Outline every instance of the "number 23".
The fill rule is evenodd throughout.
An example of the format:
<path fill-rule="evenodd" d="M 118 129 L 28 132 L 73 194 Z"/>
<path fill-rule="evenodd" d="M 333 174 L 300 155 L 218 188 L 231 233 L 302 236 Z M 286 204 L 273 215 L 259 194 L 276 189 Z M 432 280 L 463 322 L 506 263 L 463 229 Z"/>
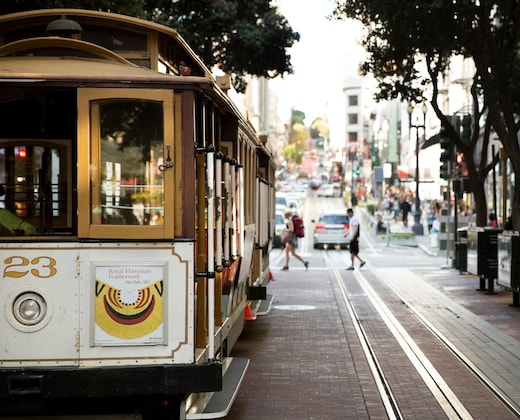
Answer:
<path fill-rule="evenodd" d="M 36 257 L 31 260 L 25 257 L 19 256 L 15 256 L 13 257 L 9 257 L 4 260 L 5 268 L 4 267 L 3 277 L 20 278 L 24 277 L 30 272 L 33 276 L 41 278 L 51 278 L 57 274 L 56 264 L 56 260 L 53 258 L 45 256 Z"/>

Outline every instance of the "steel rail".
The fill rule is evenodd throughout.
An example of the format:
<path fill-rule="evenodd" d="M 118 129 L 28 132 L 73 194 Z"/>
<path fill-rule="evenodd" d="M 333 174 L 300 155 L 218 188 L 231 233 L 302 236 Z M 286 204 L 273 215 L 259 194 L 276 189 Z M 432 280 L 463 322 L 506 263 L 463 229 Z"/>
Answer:
<path fill-rule="evenodd" d="M 386 284 L 393 292 L 424 325 L 464 364 L 497 399 L 514 415 L 520 419 L 520 410 L 516 404 L 510 400 L 506 394 L 499 389 L 489 377 L 485 374 L 473 363 L 443 334 L 421 313 L 408 301 L 393 288 L 385 279 L 380 276 L 377 277 Z"/>
<path fill-rule="evenodd" d="M 454 418 L 467 419 L 473 418 L 464 405 L 444 380 L 442 376 L 435 368 L 413 339 L 392 313 L 388 307 L 379 296 L 366 279 L 361 272 L 357 271 L 354 275 L 361 286 L 391 332 L 398 342 L 408 358 L 411 362 L 444 411 L 450 419 Z"/>
<path fill-rule="evenodd" d="M 434 367 L 426 356 L 385 304 L 360 271 L 354 271 L 354 276 L 398 343 L 443 410 L 449 419 L 472 419 L 472 416 Z M 347 309 L 354 322 L 354 326 L 365 353 L 386 409 L 390 418 L 402 419 L 396 398 L 392 394 L 390 386 L 378 361 L 375 352 L 356 312 L 353 304 L 349 297 L 340 273 L 327 252 L 325 252 L 325 263 L 332 272 L 337 282 Z"/>
<path fill-rule="evenodd" d="M 323 254 L 326 265 L 331 271 L 339 287 L 343 301 L 351 319 L 353 320 L 353 325 L 359 340 L 380 395 L 382 399 L 385 409 L 390 420 L 402 420 L 403 417 L 398 408 L 397 402 L 392 393 L 383 371 L 378 361 L 377 357 L 365 331 L 350 299 L 339 271 L 332 261 L 326 250 Z"/>

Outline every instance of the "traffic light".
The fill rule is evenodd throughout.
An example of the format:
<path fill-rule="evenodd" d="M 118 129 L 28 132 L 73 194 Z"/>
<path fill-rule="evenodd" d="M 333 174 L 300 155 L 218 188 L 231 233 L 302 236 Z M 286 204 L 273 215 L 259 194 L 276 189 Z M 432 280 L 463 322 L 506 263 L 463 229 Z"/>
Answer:
<path fill-rule="evenodd" d="M 461 138 L 463 142 L 467 145 L 470 143 L 471 135 L 471 126 L 472 120 L 470 115 L 464 115 L 462 119 L 462 129 Z"/>
<path fill-rule="evenodd" d="M 440 178 L 448 180 L 451 176 L 451 171 L 452 163 L 454 159 L 454 148 L 452 142 L 448 136 L 446 128 L 443 123 L 441 127 L 439 135 L 439 141 L 442 151 L 440 157 L 441 164 L 440 169 Z"/>

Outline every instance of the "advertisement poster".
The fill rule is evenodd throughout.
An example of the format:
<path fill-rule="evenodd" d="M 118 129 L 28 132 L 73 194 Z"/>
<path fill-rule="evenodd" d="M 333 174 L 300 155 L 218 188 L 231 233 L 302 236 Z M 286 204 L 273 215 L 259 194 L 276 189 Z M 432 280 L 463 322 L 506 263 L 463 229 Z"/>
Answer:
<path fill-rule="evenodd" d="M 95 328 L 94 345 L 164 344 L 164 286 L 165 264 L 134 264 L 122 263 L 110 265 L 100 265 L 94 264 L 93 272 L 95 276 Z"/>

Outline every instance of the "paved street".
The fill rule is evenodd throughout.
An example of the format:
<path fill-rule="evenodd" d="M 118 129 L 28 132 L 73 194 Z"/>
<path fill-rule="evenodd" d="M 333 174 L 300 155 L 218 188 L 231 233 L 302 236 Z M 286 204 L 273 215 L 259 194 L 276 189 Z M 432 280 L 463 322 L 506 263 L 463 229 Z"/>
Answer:
<path fill-rule="evenodd" d="M 311 242 L 311 228 L 299 248 L 301 255 L 311 263 L 308 272 L 299 261 L 291 260 L 289 271 L 281 271 L 285 255 L 277 248 L 271 254 L 273 280 L 267 291 L 274 296 L 270 313 L 248 324 L 234 351 L 234 355 L 251 358 L 251 364 L 228 419 L 303 419 L 392 418 L 391 411 L 372 368 L 365 346 L 371 347 L 398 412 L 397 418 L 515 418 L 484 383 L 488 382 L 514 410 L 520 408 L 520 309 L 511 306 L 512 293 L 496 286 L 494 296 L 477 291 L 479 280 L 475 275 L 462 274 L 451 268 L 446 256 L 437 256 L 428 236 L 419 239 L 416 247 L 387 244 L 372 234 L 366 218 L 360 217 L 362 224 L 361 254 L 368 264 L 351 272 L 344 270 L 350 263 L 348 250 L 313 250 Z M 327 201 L 307 201 L 306 226 L 311 226 L 313 206 L 338 205 L 342 203 Z M 487 379 L 477 379 L 477 372 Z"/>

